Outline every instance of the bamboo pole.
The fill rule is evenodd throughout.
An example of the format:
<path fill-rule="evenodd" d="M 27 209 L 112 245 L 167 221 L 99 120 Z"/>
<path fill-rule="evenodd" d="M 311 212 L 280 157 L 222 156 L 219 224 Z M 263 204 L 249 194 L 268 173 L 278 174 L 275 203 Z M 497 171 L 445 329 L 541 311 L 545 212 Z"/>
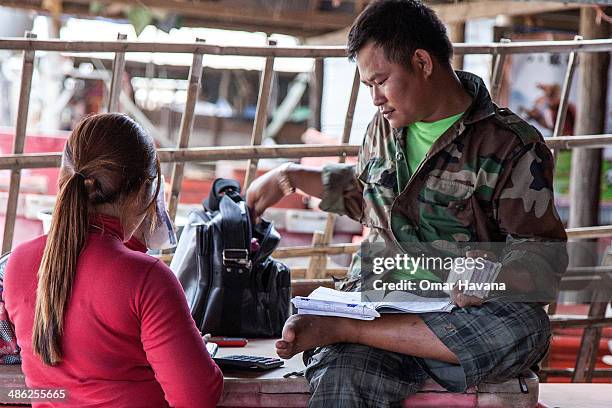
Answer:
<path fill-rule="evenodd" d="M 324 254 L 317 255 L 311 256 L 309 264 L 305 272 L 305 277 L 308 279 L 320 278 L 324 273 L 327 266 L 327 256 L 328 255 Z M 314 248 L 325 244 L 324 239 L 325 235 L 324 232 L 319 231 L 315 231 L 313 234 L 312 244 Z"/>
<path fill-rule="evenodd" d="M 612 236 L 612 225 L 605 225 L 607 226 L 585 227 L 580 227 L 570 228 L 566 229 L 566 231 L 568 238 L 576 239 L 581 238 L 601 238 L 605 237 Z"/>
<path fill-rule="evenodd" d="M 574 375 L 572 377 L 572 383 L 579 383 L 584 382 L 588 383 L 592 382 L 594 368 L 598 357 L 599 345 L 602 333 L 601 326 L 592 324 L 584 328 L 582 335 L 581 342 L 576 360 Z M 601 319 L 605 319 L 606 311 L 607 307 L 610 302 L 609 290 L 600 286 L 599 289 L 594 291 L 591 298 L 591 303 L 589 307 L 588 318 L 594 320 Z"/>
<path fill-rule="evenodd" d="M 503 70 L 506 57 L 506 53 L 500 53 L 498 49 L 494 53 L 493 63 L 493 67 L 491 79 L 491 96 L 493 101 L 498 102 L 499 100 Z M 501 44 L 505 44 L 510 43 L 509 39 L 502 38 L 500 41 Z"/>
<path fill-rule="evenodd" d="M 189 79 L 187 97 L 184 111 L 182 116 L 180 128 L 179 139 L 176 147 L 183 149 L 188 147 L 191 133 L 193 129 L 195 106 L 198 98 L 203 68 L 203 53 L 194 53 L 189 73 Z M 185 162 L 175 162 L 173 166 L 171 180 L 171 193 L 169 205 L 169 214 L 171 219 L 174 220 L 176 213 L 184 172 Z M 196 42 L 204 43 L 203 39 L 196 38 Z"/>
<path fill-rule="evenodd" d="M 123 75 L 125 67 L 125 52 L 116 52 L 115 55 L 112 67 L 112 74 L 108 102 L 108 112 L 116 112 L 119 108 L 119 100 L 121 93 L 123 79 Z M 118 33 L 117 38 L 118 41 L 124 41 L 128 38 L 126 34 Z"/>
<path fill-rule="evenodd" d="M 244 160 L 252 158 L 291 158 L 336 156 L 341 155 L 356 156 L 360 147 L 356 145 L 300 145 L 254 146 L 201 147 L 193 148 L 163 148 L 157 150 L 160 162 L 206 162 L 224 160 Z M 23 168 L 52 168 L 60 166 L 61 153 L 50 153 L 17 154 L 0 156 L 0 170 Z"/>
<path fill-rule="evenodd" d="M 612 134 L 599 134 L 595 135 L 573 136 L 559 136 L 555 138 L 549 138 L 545 140 L 545 142 L 549 148 L 556 149 L 567 149 L 580 147 L 591 148 L 600 148 L 610 146 L 612 143 Z"/>
<path fill-rule="evenodd" d="M 347 156 L 357 156 L 359 149 L 359 145 L 298 145 L 256 146 L 201 147 L 197 148 L 166 148 L 158 149 L 158 155 L 161 162 L 200 162 L 224 160 L 244 160 L 252 158 L 262 159 L 267 158 L 295 158 L 310 157 Z M 50 168 L 59 167 L 61 159 L 61 153 L 37 153 L 4 155 L 0 157 L 0 170 L 34 168 Z M 612 145 L 612 134 L 603 134 L 599 135 L 575 136 L 560 136 L 554 139 L 550 138 L 545 140 L 548 147 L 556 149 L 568 149 L 577 147 L 594 148 L 606 147 Z"/>
<path fill-rule="evenodd" d="M 359 90 L 360 80 L 359 70 L 356 66 L 355 69 L 345 120 L 341 142 L 343 144 L 349 143 L 356 104 Z M 313 245 L 324 245 L 328 244 L 332 241 L 334 226 L 336 218 L 336 214 L 332 213 L 328 213 L 325 228 L 322 236 L 320 237 L 315 233 L 313 236 Z M 308 269 L 309 273 L 314 273 L 315 276 L 306 276 L 311 278 L 318 277 L 315 271 L 325 270 L 327 263 L 327 255 L 319 255 L 311 257 Z M 343 164 L 346 160 L 346 156 L 340 156 L 338 162 Z"/>
<path fill-rule="evenodd" d="M 576 52 L 572 51 L 569 55 L 568 64 L 560 97 L 560 101 L 558 109 L 557 116 L 553 132 L 553 137 L 561 136 L 562 128 L 565 122 L 568 108 L 569 96 L 572 84 L 576 66 L 577 58 Z M 578 35 L 574 37 L 574 41 L 581 41 L 583 37 Z"/>
<path fill-rule="evenodd" d="M 321 117 L 322 99 L 324 79 L 324 60 L 321 58 L 316 58 L 313 67 L 313 71 L 310 78 L 309 93 L 309 108 L 311 113 L 308 122 L 308 126 L 317 130 L 321 131 Z"/>
<path fill-rule="evenodd" d="M 551 318 L 551 325 L 553 329 L 557 329 L 575 327 L 603 327 L 612 325 L 612 318 L 601 317 L 597 318 L 591 317 L 575 319 L 576 318 L 564 318 Z"/>
<path fill-rule="evenodd" d="M 266 57 L 264 66 L 261 77 L 258 99 L 256 111 L 256 115 L 252 131 L 251 146 L 260 146 L 264 130 L 267 122 L 268 104 L 271 90 L 273 69 L 274 65 L 274 57 Z M 258 165 L 258 158 L 249 158 L 247 166 L 243 189 L 246 192 L 251 183 L 255 179 Z M 268 40 L 268 46 L 276 46 L 276 41 Z"/>
<path fill-rule="evenodd" d="M 260 57 L 319 58 L 346 57 L 346 46 L 251 47 L 239 46 L 199 45 L 191 43 L 124 42 L 82 41 L 65 41 L 56 39 L 32 41 L 28 39 L 5 37 L 0 39 L 0 49 L 36 51 L 81 52 L 149 52 L 182 53 L 192 54 L 197 52 L 205 54 Z M 514 54 L 554 52 L 558 53 L 581 52 L 607 52 L 612 50 L 612 39 L 597 39 L 580 41 L 548 41 L 516 42 L 508 44 L 492 43 L 473 44 L 459 43 L 454 45 L 454 52 L 459 55 L 474 54 Z"/>
<path fill-rule="evenodd" d="M 341 254 L 351 254 L 359 250 L 360 244 L 332 244 L 318 247 L 307 246 L 285 247 L 278 248 L 273 252 L 272 256 L 276 258 L 282 258 L 301 257 L 310 256 L 318 254 L 338 255 Z"/>
<path fill-rule="evenodd" d="M 574 375 L 574 368 L 541 368 L 538 372 L 539 375 L 543 374 L 547 374 L 549 376 L 561 376 L 570 377 Z M 612 369 L 601 368 L 603 369 L 597 369 L 593 371 L 593 377 L 602 378 L 612 378 Z"/>
<path fill-rule="evenodd" d="M 35 55 L 35 51 L 28 50 L 24 52 L 23 58 L 18 107 L 15 134 L 13 142 L 13 154 L 19 154 L 23 153 L 25 142 L 31 87 L 33 72 Z M 12 246 L 15 226 L 19 195 L 21 176 L 21 169 L 12 169 L 10 178 L 9 191 L 5 216 L 5 222 L 3 234 L 2 253 L 10 252 Z M 35 39 L 37 34 L 26 32 L 24 36 L 28 39 Z"/>

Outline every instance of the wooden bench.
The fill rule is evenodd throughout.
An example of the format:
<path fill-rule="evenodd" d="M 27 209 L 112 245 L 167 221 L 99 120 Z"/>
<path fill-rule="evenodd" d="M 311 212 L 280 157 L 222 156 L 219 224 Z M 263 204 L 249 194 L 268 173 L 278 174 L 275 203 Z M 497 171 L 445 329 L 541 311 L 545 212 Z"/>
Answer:
<path fill-rule="evenodd" d="M 285 362 L 284 367 L 264 372 L 224 371 L 224 391 L 218 406 L 223 408 L 278 407 L 288 408 L 297 407 L 306 407 L 309 396 L 308 382 L 302 377 L 283 378 L 284 374 L 304 370 L 301 354 Z M 517 379 L 500 384 L 484 383 L 461 394 L 451 393 L 445 390 L 432 380 L 428 380 L 419 392 L 406 400 L 404 407 L 510 407 L 517 408 L 536 407 L 538 399 L 538 379 L 533 373 L 525 374 L 528 391 L 527 395 L 522 393 Z M 0 404 L 17 405 L 6 396 L 10 388 L 25 388 L 24 377 L 20 366 L 0 366 Z M 238 354 L 268 356 L 274 356 L 274 340 L 252 340 L 246 348 L 220 348 L 218 355 L 223 356 Z"/>
<path fill-rule="evenodd" d="M 309 396 L 309 388 L 306 380 L 302 377 L 283 378 L 284 374 L 304 370 L 301 354 L 285 362 L 284 367 L 261 374 L 251 374 L 247 379 L 243 373 L 225 372 L 225 389 L 219 406 L 224 408 L 267 407 L 306 407 Z M 525 383 L 528 390 L 527 394 L 522 393 L 517 379 L 499 384 L 484 383 L 470 389 L 465 394 L 450 393 L 432 380 L 426 381 L 420 391 L 406 400 L 403 406 L 408 407 L 503 407 L 523 408 L 538 406 L 538 378 L 533 372 L 525 373 Z M 270 356 L 274 356 L 273 340 L 254 340 L 246 348 L 220 348 L 220 355 L 240 354 Z"/>

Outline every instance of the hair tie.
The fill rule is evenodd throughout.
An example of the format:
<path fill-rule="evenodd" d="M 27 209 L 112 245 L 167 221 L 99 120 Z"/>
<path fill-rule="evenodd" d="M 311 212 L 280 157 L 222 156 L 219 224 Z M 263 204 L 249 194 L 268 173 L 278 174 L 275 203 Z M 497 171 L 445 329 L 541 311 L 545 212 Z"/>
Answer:
<path fill-rule="evenodd" d="M 80 172 L 76 171 L 74 172 L 74 176 L 76 176 L 82 178 L 84 181 L 86 178 L 86 176 Z"/>

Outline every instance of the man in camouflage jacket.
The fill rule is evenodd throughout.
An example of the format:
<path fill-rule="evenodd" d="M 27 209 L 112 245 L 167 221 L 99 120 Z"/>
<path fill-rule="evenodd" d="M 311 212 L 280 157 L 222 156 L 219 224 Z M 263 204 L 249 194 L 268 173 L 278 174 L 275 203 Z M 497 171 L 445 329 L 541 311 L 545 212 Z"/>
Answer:
<path fill-rule="evenodd" d="M 281 166 L 256 180 L 247 193 L 247 202 L 256 217 L 295 188 L 322 199 L 320 208 L 354 218 L 370 228 L 366 242 L 383 244 L 389 253 L 410 251 L 411 246 L 429 244 L 454 249 L 481 242 L 503 244 L 497 255 L 503 266 L 499 278 L 517 293 L 545 292 L 546 296 L 524 301 L 513 301 L 495 296 L 485 301 L 457 293 L 453 300 L 459 307 L 448 313 L 386 314 L 372 321 L 323 316 L 293 315 L 286 323 L 282 338 L 276 345 L 279 356 L 286 358 L 303 351 L 312 392 L 310 407 L 384 407 L 400 405 L 403 398 L 415 392 L 428 376 L 450 390 L 458 392 L 484 381 L 503 381 L 517 376 L 543 358 L 550 341 L 550 323 L 541 303 L 555 297 L 561 273 L 567 262 L 564 252 L 550 250 L 547 244 L 563 243 L 567 237 L 554 206 L 552 183 L 553 162 L 551 153 L 536 130 L 507 109 L 500 109 L 493 103 L 481 79 L 471 74 L 452 71 L 449 61 L 453 51 L 443 25 L 432 10 L 415 0 L 384 0 L 371 3 L 356 20 L 349 34 L 348 55 L 356 60 L 362 82 L 369 87 L 373 102 L 379 109 L 368 128 L 360 152 L 357 166 L 334 164 L 318 169 L 295 165 Z M 434 140 L 418 167 L 408 164 L 407 153 L 416 146 L 410 125 L 416 123 L 436 123 L 448 117 L 459 118 Z M 361 261 L 357 255 L 341 288 L 347 290 L 359 289 Z"/>

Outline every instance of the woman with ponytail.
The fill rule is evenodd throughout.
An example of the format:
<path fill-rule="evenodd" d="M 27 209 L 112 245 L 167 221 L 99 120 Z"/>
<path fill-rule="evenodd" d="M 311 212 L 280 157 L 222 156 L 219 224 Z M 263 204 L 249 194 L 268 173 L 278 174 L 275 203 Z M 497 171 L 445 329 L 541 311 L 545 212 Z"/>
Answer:
<path fill-rule="evenodd" d="M 154 143 L 138 124 L 125 115 L 112 113 L 89 116 L 80 122 L 69 137 L 63 155 L 59 181 L 59 190 L 49 234 L 22 244 L 13 250 L 7 266 L 3 294 L 10 319 L 14 324 L 27 386 L 33 389 L 63 390 L 66 398 L 37 403 L 33 406 L 110 407 L 214 407 L 222 390 L 222 375 L 206 351 L 204 343 L 191 317 L 180 285 L 170 270 L 162 262 L 145 254 L 146 246 L 142 243 L 143 219 L 155 215 L 155 203 L 161 176 Z"/>

